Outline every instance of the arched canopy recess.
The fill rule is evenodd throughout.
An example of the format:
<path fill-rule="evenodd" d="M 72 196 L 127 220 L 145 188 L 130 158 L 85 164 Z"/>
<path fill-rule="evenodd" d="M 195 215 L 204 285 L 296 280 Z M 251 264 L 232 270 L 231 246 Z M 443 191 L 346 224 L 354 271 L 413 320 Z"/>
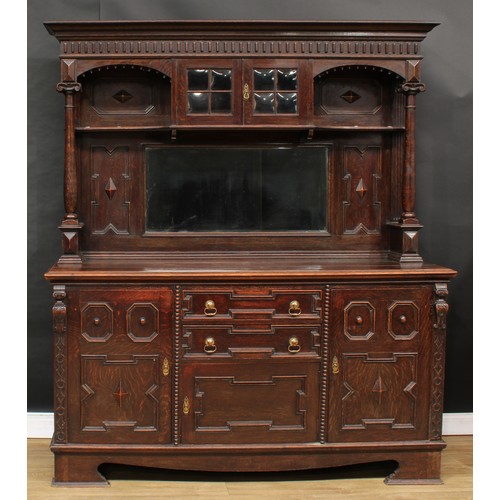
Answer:
<path fill-rule="evenodd" d="M 402 76 L 389 69 L 380 66 L 360 64 L 343 65 L 326 68 L 314 77 L 314 112 L 317 120 L 323 125 L 339 126 L 394 127 L 403 126 L 403 98 L 397 90 L 405 80 Z"/>
<path fill-rule="evenodd" d="M 168 127 L 171 122 L 171 81 L 169 76 L 164 72 L 153 67 L 135 64 L 116 64 L 93 66 L 78 76 L 78 81 L 81 85 L 79 125 L 86 128 L 91 127 Z"/>

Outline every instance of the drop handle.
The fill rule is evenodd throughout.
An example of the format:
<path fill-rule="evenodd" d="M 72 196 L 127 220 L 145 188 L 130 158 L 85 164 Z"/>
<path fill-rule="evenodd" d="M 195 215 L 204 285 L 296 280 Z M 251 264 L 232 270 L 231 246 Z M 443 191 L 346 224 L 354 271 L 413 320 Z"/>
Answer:
<path fill-rule="evenodd" d="M 289 340 L 289 344 L 288 348 L 289 352 L 293 353 L 297 353 L 301 350 L 301 346 L 299 345 L 299 341 L 297 337 L 291 337 Z"/>
<path fill-rule="evenodd" d="M 213 300 L 207 300 L 205 303 L 204 314 L 207 316 L 214 316 L 217 314 L 217 310 L 215 306 L 215 304 Z"/>
<path fill-rule="evenodd" d="M 299 301 L 295 300 L 293 300 L 290 302 L 289 309 L 289 315 L 294 316 L 299 316 L 301 313 L 300 305 Z"/>
<path fill-rule="evenodd" d="M 204 350 L 207 354 L 211 354 L 215 352 L 216 352 L 217 348 L 215 343 L 215 339 L 212 337 L 207 337 L 205 340 Z"/>

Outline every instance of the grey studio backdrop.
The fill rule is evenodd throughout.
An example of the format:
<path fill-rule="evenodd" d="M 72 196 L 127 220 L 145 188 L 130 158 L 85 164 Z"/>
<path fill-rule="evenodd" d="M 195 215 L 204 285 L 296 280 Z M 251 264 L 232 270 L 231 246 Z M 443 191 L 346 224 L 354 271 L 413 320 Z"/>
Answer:
<path fill-rule="evenodd" d="M 472 55 L 472 0 L 289 0 L 170 0 L 28 0 L 28 333 L 28 411 L 52 411 L 51 308 L 53 303 L 50 288 L 43 278 L 44 273 L 60 256 L 60 234 L 57 228 L 63 215 L 63 180 L 64 114 L 63 99 L 54 88 L 59 79 L 58 42 L 45 31 L 42 22 L 50 20 L 209 19 L 428 20 L 443 23 L 430 33 L 422 48 L 424 58 L 423 78 L 428 90 L 417 97 L 417 213 L 424 227 L 420 234 L 421 253 L 425 261 L 452 267 L 460 273 L 450 286 L 445 391 L 445 412 L 472 412 Z"/>

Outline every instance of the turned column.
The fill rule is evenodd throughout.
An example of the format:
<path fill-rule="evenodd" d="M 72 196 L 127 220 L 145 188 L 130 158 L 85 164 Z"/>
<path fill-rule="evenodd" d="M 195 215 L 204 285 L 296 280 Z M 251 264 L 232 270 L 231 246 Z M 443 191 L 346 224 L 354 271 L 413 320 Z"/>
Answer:
<path fill-rule="evenodd" d="M 416 95 L 421 92 L 425 91 L 425 85 L 419 82 L 415 83 L 407 83 L 401 86 L 401 92 L 406 96 L 405 113 L 405 129 L 404 152 L 403 184 L 402 187 L 402 208 L 401 223 L 406 224 L 417 224 L 419 223 L 415 213 L 416 183 L 415 141 L 416 105 Z"/>
<path fill-rule="evenodd" d="M 75 94 L 81 90 L 81 84 L 75 81 L 57 83 L 56 88 L 58 92 L 62 92 L 65 96 L 65 147 L 64 170 L 64 196 L 65 214 L 62 222 L 59 228 L 62 232 L 62 248 L 63 254 L 58 262 L 76 263 L 80 263 L 81 259 L 79 255 L 79 235 L 80 231 L 83 226 L 78 220 L 77 210 L 78 202 L 78 183 L 75 150 Z"/>
<path fill-rule="evenodd" d="M 415 137 L 416 123 L 415 117 L 416 107 L 416 95 L 425 90 L 425 85 L 420 82 L 407 82 L 398 89 L 405 97 L 405 127 L 401 193 L 402 212 L 396 221 L 388 224 L 391 230 L 391 257 L 403 263 L 422 263 L 423 261 L 418 252 L 418 232 L 422 227 L 415 213 L 416 185 Z"/>

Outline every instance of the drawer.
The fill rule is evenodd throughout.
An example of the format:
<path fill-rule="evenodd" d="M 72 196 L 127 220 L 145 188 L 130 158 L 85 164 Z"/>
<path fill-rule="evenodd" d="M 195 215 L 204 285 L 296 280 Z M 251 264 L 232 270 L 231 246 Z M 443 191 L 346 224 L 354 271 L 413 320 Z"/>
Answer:
<path fill-rule="evenodd" d="M 333 315 L 334 330 L 339 334 L 338 342 L 349 344 L 351 350 L 356 344 L 361 347 L 364 343 L 391 344 L 395 343 L 402 344 L 410 342 L 419 342 L 429 329 L 431 319 L 429 310 L 431 301 L 430 292 L 427 287 L 412 287 L 390 288 L 382 287 L 339 289 L 334 292 Z"/>
<path fill-rule="evenodd" d="M 281 326 L 263 327 L 259 329 L 258 325 L 247 328 L 234 325 L 221 326 L 209 325 L 194 325 L 183 327 L 183 357 L 201 356 L 208 359 L 213 357 L 252 358 L 289 357 L 320 356 L 320 328 L 316 326 Z"/>
<path fill-rule="evenodd" d="M 301 320 L 314 321 L 320 321 L 322 317 L 322 290 L 318 288 L 312 289 L 289 287 L 264 287 L 210 287 L 183 289 L 183 301 L 182 316 L 185 321 L 208 320 L 215 322 L 230 320 L 232 323 L 242 321 L 246 322 L 257 321 L 280 323 L 300 322 Z"/>
<path fill-rule="evenodd" d="M 80 290 L 77 311 L 79 322 L 80 349 L 107 349 L 115 348 L 119 345 L 130 348 L 134 345 L 141 345 L 145 350 L 148 344 L 154 349 L 158 349 L 157 344 L 162 343 L 161 338 L 172 334 L 173 292 L 167 288 L 160 289 L 150 288 L 130 288 L 118 289 L 97 287 Z"/>

